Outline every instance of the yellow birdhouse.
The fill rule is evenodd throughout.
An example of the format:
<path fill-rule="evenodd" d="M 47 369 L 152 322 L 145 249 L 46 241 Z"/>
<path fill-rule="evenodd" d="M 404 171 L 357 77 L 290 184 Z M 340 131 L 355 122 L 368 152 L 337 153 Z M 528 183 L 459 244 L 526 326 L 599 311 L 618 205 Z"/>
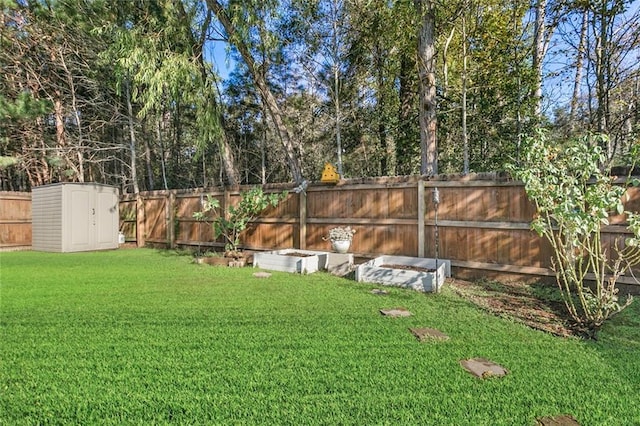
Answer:
<path fill-rule="evenodd" d="M 340 181 L 340 176 L 337 171 L 335 167 L 331 164 L 327 162 L 324 167 L 321 178 L 321 182 L 330 183 L 336 183 Z"/>

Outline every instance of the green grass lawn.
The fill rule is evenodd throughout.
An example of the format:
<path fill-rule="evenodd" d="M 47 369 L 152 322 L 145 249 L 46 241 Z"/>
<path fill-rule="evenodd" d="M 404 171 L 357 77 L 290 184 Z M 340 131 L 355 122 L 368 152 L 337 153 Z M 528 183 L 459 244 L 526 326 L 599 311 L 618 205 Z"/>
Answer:
<path fill-rule="evenodd" d="M 571 413 L 583 425 L 640 425 L 640 311 L 638 302 L 605 327 L 598 342 L 558 338 L 482 312 L 447 289 L 437 296 L 392 288 L 387 296 L 371 295 L 372 286 L 320 273 L 306 276 L 278 273 L 267 279 L 253 278 L 253 268 L 231 269 L 192 264 L 189 255 L 143 249 L 88 253 L 61 254 L 28 252 L 0 253 L 0 424 L 280 424 L 303 425 L 319 424 L 534 425 L 536 417 Z M 508 368 L 511 373 L 502 379 L 478 380 L 462 369 L 458 361 L 472 357 L 486 357 Z M 408 327 L 434 327 L 451 336 L 448 342 L 419 343 L 408 331 Z M 379 309 L 403 306 L 415 314 L 408 318 L 389 318 L 379 315 Z"/>

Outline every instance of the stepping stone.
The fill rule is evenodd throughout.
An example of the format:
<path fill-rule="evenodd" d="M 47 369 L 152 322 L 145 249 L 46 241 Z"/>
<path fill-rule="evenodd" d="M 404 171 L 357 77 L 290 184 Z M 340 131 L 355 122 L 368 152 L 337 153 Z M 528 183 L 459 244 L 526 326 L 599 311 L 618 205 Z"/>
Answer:
<path fill-rule="evenodd" d="M 385 316 L 394 317 L 408 317 L 412 315 L 412 313 L 406 309 L 401 307 L 399 308 L 395 308 L 384 310 L 380 310 L 380 313 Z"/>
<path fill-rule="evenodd" d="M 484 358 L 474 358 L 460 361 L 461 366 L 476 377 L 484 379 L 492 377 L 501 377 L 508 374 L 508 370 L 498 364 Z"/>
<path fill-rule="evenodd" d="M 257 273 L 253 273 L 253 276 L 257 278 L 267 278 L 271 277 L 272 274 L 267 272 L 255 272 Z"/>
<path fill-rule="evenodd" d="M 379 289 L 373 289 L 372 291 L 371 289 L 371 294 L 378 295 L 387 295 L 388 293 L 388 291 Z"/>
<path fill-rule="evenodd" d="M 536 419 L 538 426 L 580 426 L 578 422 L 570 415 L 558 415 L 551 417 L 542 417 Z"/>
<path fill-rule="evenodd" d="M 439 341 L 449 340 L 449 336 L 436 329 L 430 328 L 409 328 L 409 330 L 418 340 L 422 342 L 430 340 L 441 340 Z"/>

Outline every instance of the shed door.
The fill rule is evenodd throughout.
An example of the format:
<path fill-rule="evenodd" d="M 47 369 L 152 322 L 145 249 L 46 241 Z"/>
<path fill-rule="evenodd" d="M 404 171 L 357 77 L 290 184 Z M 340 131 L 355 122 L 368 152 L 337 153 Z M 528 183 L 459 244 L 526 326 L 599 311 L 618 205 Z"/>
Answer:
<path fill-rule="evenodd" d="M 92 194 L 84 188 L 79 187 L 77 188 L 72 188 L 70 192 L 70 202 L 69 204 L 71 221 L 69 223 L 69 230 L 67 235 L 70 239 L 69 244 L 69 250 L 64 251 L 78 251 L 91 250 L 93 247 L 93 234 L 92 230 L 95 220 L 95 209 L 92 208 Z"/>
<path fill-rule="evenodd" d="M 67 213 L 65 221 L 67 229 L 66 233 L 66 240 L 63 251 L 69 252 L 111 249 L 118 247 L 118 228 L 119 222 L 117 193 L 111 188 L 107 188 L 78 185 L 69 185 L 68 198 L 65 209 Z"/>
<path fill-rule="evenodd" d="M 95 249 L 109 249 L 117 247 L 117 238 L 119 223 L 119 216 L 117 210 L 118 199 L 113 190 L 99 190 L 95 195 L 95 212 L 94 221 Z"/>

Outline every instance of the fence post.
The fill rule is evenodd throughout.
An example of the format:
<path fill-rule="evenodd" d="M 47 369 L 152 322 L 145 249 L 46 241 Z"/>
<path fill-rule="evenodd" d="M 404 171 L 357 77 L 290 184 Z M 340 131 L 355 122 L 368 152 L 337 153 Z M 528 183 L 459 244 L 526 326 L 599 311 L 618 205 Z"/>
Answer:
<path fill-rule="evenodd" d="M 167 216 L 167 237 L 169 245 L 169 248 L 173 249 L 175 246 L 175 209 L 176 195 L 174 191 L 170 191 L 168 197 L 166 206 L 167 210 L 166 214 Z"/>
<path fill-rule="evenodd" d="M 425 199 L 425 188 L 423 180 L 418 180 L 417 185 L 418 206 L 417 211 L 418 216 L 417 220 L 418 226 L 417 233 L 418 231 L 418 257 L 425 257 L 425 214 L 426 210 Z"/>
<path fill-rule="evenodd" d="M 303 190 L 298 193 L 299 199 L 299 249 L 304 250 L 306 249 L 307 219 L 307 196 L 306 191 Z"/>
<path fill-rule="evenodd" d="M 145 210 L 144 205 L 145 201 L 143 197 L 138 193 L 136 196 L 136 247 L 144 247 L 146 242 L 145 239 Z"/>

